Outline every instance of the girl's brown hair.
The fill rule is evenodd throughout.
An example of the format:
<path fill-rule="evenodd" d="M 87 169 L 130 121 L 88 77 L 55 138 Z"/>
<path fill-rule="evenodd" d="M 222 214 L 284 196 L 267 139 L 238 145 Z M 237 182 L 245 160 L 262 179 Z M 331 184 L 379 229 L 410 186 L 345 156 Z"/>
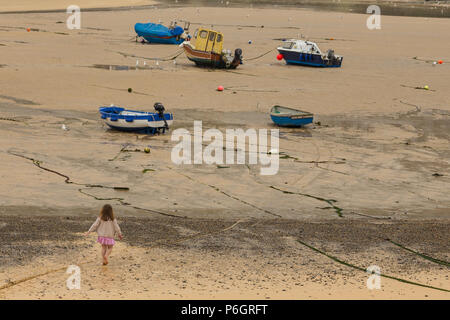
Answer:
<path fill-rule="evenodd" d="M 101 210 L 100 215 L 101 220 L 106 221 L 110 220 L 112 221 L 114 220 L 114 216 L 112 206 L 108 204 L 105 204 Z"/>

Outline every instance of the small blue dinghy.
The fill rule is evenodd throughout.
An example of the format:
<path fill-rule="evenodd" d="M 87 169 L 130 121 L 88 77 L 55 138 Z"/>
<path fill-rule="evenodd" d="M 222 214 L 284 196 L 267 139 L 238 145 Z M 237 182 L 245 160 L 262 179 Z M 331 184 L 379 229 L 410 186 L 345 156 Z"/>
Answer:
<path fill-rule="evenodd" d="M 308 112 L 280 106 L 274 106 L 271 110 L 270 114 L 272 121 L 276 124 L 280 126 L 293 127 L 299 127 L 313 122 L 313 114 Z"/>
<path fill-rule="evenodd" d="M 176 22 L 172 22 L 169 27 L 160 24 L 150 23 L 136 23 L 134 28 L 136 33 L 138 37 L 144 38 L 147 42 L 151 43 L 170 44 L 180 44 L 186 40 L 187 36 L 187 31 L 189 26 L 186 22 L 184 27 L 178 26 Z"/>
<path fill-rule="evenodd" d="M 148 112 L 128 110 L 113 105 L 109 107 L 100 107 L 99 110 L 101 117 L 109 127 L 121 131 L 136 132 L 149 133 L 153 134 L 158 133 L 162 130 L 164 134 L 166 129 L 169 129 L 169 125 L 172 125 L 173 121 L 173 113 L 164 113 L 164 106 L 160 103 L 155 103 L 154 107 L 156 112 Z"/>

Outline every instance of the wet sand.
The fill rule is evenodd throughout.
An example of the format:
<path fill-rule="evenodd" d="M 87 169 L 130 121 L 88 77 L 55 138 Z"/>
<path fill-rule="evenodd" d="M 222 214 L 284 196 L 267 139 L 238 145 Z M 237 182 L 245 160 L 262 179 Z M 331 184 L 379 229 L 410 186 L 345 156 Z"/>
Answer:
<path fill-rule="evenodd" d="M 85 238 L 80 234 L 91 224 L 91 219 L 75 217 L 31 217 L 19 221 L 16 216 L 1 216 L 0 223 L 6 224 L 10 231 L 5 240 L 10 243 L 9 247 L 2 244 L 0 248 L 4 254 L 1 263 L 5 264 L 5 258 L 13 258 L 0 273 L 0 293 L 4 298 L 49 299 L 217 299 L 342 299 L 350 298 L 371 299 L 447 299 L 449 293 L 437 289 L 448 288 L 448 265 L 428 260 L 408 250 L 412 247 L 436 257 L 448 258 L 448 250 L 441 246 L 449 241 L 444 236 L 449 226 L 436 221 L 410 222 L 325 221 L 311 222 L 294 220 L 242 219 L 237 221 L 221 219 L 192 219 L 127 217 L 120 220 L 126 238 L 115 246 L 108 266 L 99 266 L 99 254 L 92 238 Z M 374 264 L 380 266 L 383 275 L 399 277 L 381 279 L 382 290 L 367 290 L 366 283 L 368 276 L 363 269 Z M 82 285 L 80 290 L 68 290 L 65 285 L 67 265 L 75 264 L 81 268 Z M 342 261 L 338 262 L 314 251 L 309 246 L 316 247 Z M 30 253 L 38 256 L 31 265 L 28 260 Z M 42 228 L 57 230 L 49 235 Z M 31 276 L 26 281 L 14 283 L 19 279 L 23 280 L 25 275 Z M 435 288 L 420 287 L 417 283 L 424 284 Z M 398 279 L 416 283 L 405 284 Z M 363 268 L 359 270 L 344 263 Z M 63 257 L 66 265 L 60 264 Z"/>
<path fill-rule="evenodd" d="M 383 290 L 368 290 L 365 285 L 368 274 L 340 263 L 298 242 L 298 240 L 364 269 L 377 264 L 385 274 L 449 290 L 448 267 L 423 258 L 386 240 L 391 240 L 413 250 L 444 262 L 449 260 L 449 213 L 450 153 L 448 148 L 450 116 L 448 33 L 450 22 L 445 19 L 382 16 L 382 30 L 368 31 L 365 15 L 303 10 L 184 7 L 82 13 L 82 30 L 65 29 L 66 13 L 14 14 L 2 15 L 0 30 L 1 65 L 0 72 L 0 200 L 1 259 L 0 264 L 0 295 L 4 298 L 96 298 L 102 295 L 120 298 L 407 298 L 449 298 L 447 292 L 382 278 Z M 203 128 L 274 128 L 267 113 L 275 103 L 314 112 L 316 123 L 305 129 L 280 129 L 280 170 L 276 176 L 259 176 L 259 165 L 215 165 L 177 166 L 169 160 L 173 145 L 169 134 L 154 136 L 118 133 L 107 129 L 97 114 L 97 106 L 113 104 L 148 110 L 159 100 L 175 115 L 174 127 L 192 130 L 193 120 L 203 120 Z M 224 33 L 226 48 L 243 48 L 245 62 L 236 71 L 197 69 L 182 53 L 175 62 L 141 58 L 169 57 L 179 51 L 177 46 L 143 45 L 134 41 L 133 23 L 150 19 L 168 22 L 175 17 L 192 21 L 191 29 L 212 24 Z M 287 66 L 275 59 L 276 51 L 252 60 L 277 46 L 280 38 L 303 36 L 317 42 L 323 51 L 331 47 L 344 56 L 343 68 L 332 70 Z M 95 239 L 81 237 L 104 203 L 111 203 L 124 226 L 125 240 L 117 245 L 108 268 L 100 267 Z M 85 275 L 80 292 L 65 289 L 67 261 L 80 265 Z M 91 185 L 130 187 L 130 191 L 120 191 Z M 215 90 L 219 84 L 229 89 L 221 93 Z M 431 91 L 414 89 L 429 84 Z M 445 62 L 435 66 L 431 62 L 441 59 Z M 150 154 L 142 152 L 148 145 Z"/>

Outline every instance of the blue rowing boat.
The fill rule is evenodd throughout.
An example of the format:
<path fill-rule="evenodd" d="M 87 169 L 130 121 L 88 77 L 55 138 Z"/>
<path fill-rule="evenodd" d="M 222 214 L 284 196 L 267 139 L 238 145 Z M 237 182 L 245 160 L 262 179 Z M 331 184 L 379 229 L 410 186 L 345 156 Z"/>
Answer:
<path fill-rule="evenodd" d="M 189 28 L 186 24 L 184 28 L 178 25 L 174 22 L 168 27 L 161 24 L 149 23 L 136 23 L 134 28 L 136 33 L 138 37 L 141 37 L 150 43 L 169 44 L 181 44 L 187 37 L 187 29 Z"/>
<path fill-rule="evenodd" d="M 274 106 L 271 110 L 270 114 L 272 121 L 276 124 L 280 126 L 293 127 L 299 127 L 313 122 L 313 114 L 309 112 L 294 109 L 280 106 Z"/>
<path fill-rule="evenodd" d="M 99 110 L 101 117 L 109 127 L 116 130 L 132 132 L 138 132 L 155 134 L 161 130 L 165 132 L 173 122 L 173 113 L 164 113 L 165 109 L 161 103 L 155 103 L 154 107 L 156 112 L 148 112 L 129 110 L 119 107 L 113 105 L 108 107 L 100 107 Z"/>

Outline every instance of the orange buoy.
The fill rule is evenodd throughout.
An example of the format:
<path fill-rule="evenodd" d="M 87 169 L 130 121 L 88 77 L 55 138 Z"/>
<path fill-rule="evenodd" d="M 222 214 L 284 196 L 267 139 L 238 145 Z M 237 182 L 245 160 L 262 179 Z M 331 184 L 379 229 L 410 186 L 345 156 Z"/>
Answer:
<path fill-rule="evenodd" d="M 27 32 L 30 32 L 31 30 L 31 28 L 27 28 Z"/>
<path fill-rule="evenodd" d="M 283 55 L 281 53 L 277 55 L 277 60 L 279 60 L 279 61 L 283 59 Z"/>
<path fill-rule="evenodd" d="M 441 64 L 443 63 L 443 60 L 439 60 L 438 63 Z"/>
<path fill-rule="evenodd" d="M 218 86 L 217 91 L 223 91 L 224 89 L 224 87 L 222 86 Z"/>

